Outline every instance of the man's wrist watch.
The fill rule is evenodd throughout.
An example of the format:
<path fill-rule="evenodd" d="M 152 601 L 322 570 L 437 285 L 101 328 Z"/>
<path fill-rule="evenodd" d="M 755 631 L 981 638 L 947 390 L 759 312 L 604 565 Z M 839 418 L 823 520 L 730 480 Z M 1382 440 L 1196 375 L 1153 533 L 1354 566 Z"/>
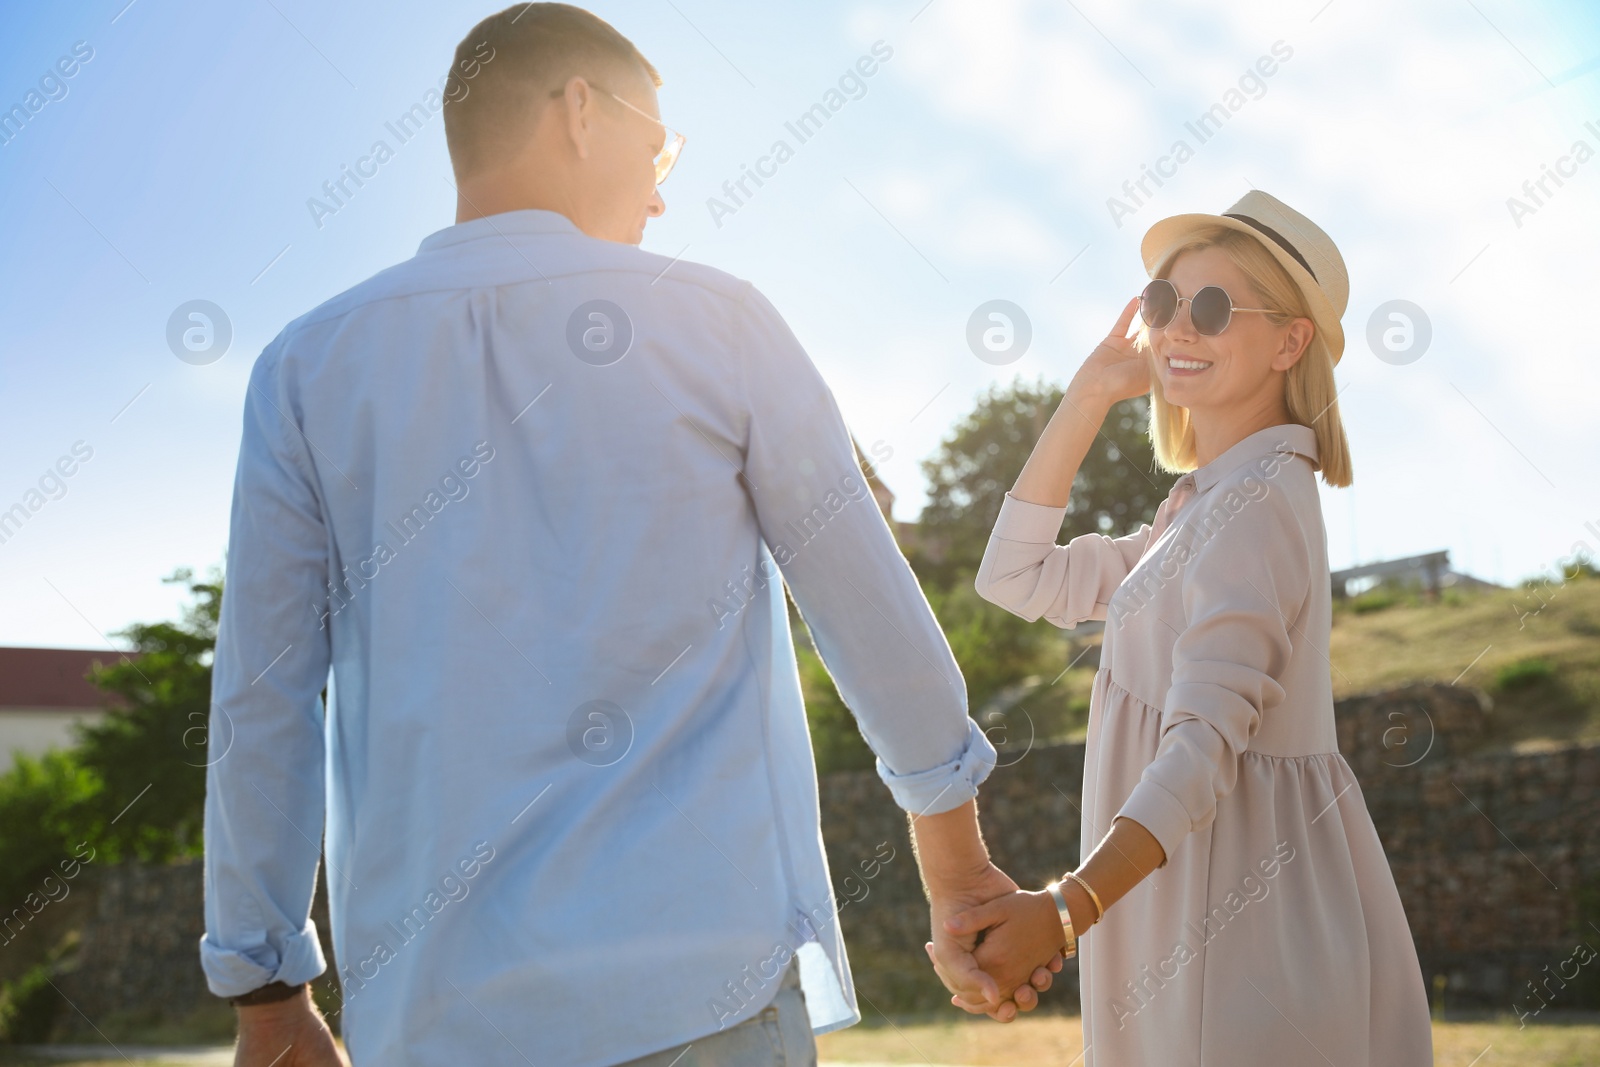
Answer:
<path fill-rule="evenodd" d="M 1064 946 L 1062 953 L 1064 959 L 1072 959 L 1077 953 L 1077 938 L 1070 913 L 1059 880 L 1051 883 L 1046 887 L 1055 904 L 1064 932 Z"/>
<path fill-rule="evenodd" d="M 307 988 L 307 983 L 289 985 L 281 981 L 274 981 L 243 994 L 227 998 L 234 1006 L 250 1006 L 277 1002 L 293 998 Z"/>

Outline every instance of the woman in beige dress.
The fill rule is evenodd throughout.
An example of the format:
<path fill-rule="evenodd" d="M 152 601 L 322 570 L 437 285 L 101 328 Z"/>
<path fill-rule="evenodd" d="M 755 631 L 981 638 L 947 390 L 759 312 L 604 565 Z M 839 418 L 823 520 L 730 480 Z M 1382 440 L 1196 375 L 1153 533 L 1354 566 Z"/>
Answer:
<path fill-rule="evenodd" d="M 1323 230 L 1273 197 L 1254 190 L 1222 215 L 1184 214 L 1156 223 L 1141 244 L 1151 283 L 1079 370 L 1000 511 L 975 583 L 983 597 L 1028 620 L 1070 628 L 1089 618 L 1107 623 L 1090 703 L 1081 812 L 1081 865 L 1045 892 L 1019 892 L 958 915 L 951 930 L 976 937 L 979 964 L 1013 974 L 1077 947 L 1087 1067 L 1281 1064 L 1414 1067 L 1432 1062 L 1430 1006 L 1396 885 L 1358 784 L 1337 746 L 1330 671 L 1331 591 L 1316 474 L 1336 488 L 1353 480 L 1333 383 L 1349 286 L 1342 257 Z M 1154 453 L 1165 468 L 1185 471 L 1148 525 L 1119 539 L 1093 532 L 1055 543 L 1078 468 L 1113 403 L 1150 394 Z"/>

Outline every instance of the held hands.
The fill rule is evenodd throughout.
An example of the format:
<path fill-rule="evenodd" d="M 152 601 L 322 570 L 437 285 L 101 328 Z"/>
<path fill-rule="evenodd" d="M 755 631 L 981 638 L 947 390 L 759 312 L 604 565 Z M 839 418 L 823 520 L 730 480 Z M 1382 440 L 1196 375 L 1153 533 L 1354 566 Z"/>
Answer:
<path fill-rule="evenodd" d="M 1048 967 L 1050 972 L 1060 971 L 1064 943 L 1062 925 L 1054 902 L 1047 891 L 1031 892 L 1016 890 L 945 918 L 944 923 L 951 936 L 957 938 L 981 937 L 974 952 L 975 963 L 989 974 L 997 975 L 1003 989 L 1013 976 Z M 952 997 L 952 1003 L 973 1014 L 983 1013 L 1002 1022 L 1012 1021 L 1014 1014 L 1004 1017 L 989 1009 L 986 1004 L 957 995 Z M 1021 1005 L 1023 991 L 1018 989 L 1017 1002 Z"/>
<path fill-rule="evenodd" d="M 959 888 L 930 886 L 933 940 L 924 946 L 942 982 L 952 994 L 952 1003 L 974 1014 L 985 1014 L 997 1021 L 1009 1022 L 1021 1011 L 1031 1010 L 1038 1005 L 1038 992 L 1048 990 L 1055 974 L 1064 964 L 1057 945 L 1039 953 L 1014 952 L 988 944 L 996 931 L 984 931 L 985 923 L 969 921 L 972 916 L 985 914 L 983 907 L 1019 895 L 1016 883 L 990 863 L 977 877 L 965 881 Z M 1054 924 L 1059 943 L 1061 930 L 1058 921 Z M 1054 923 L 1055 909 L 1052 902 L 1049 913 Z"/>
<path fill-rule="evenodd" d="M 1053 896 L 1047 891 L 1026 893 L 990 862 L 977 834 L 976 805 L 971 801 L 950 812 L 913 819 L 913 839 L 923 851 L 917 852 L 932 906 L 933 938 L 926 948 L 956 1007 L 1004 1022 L 1013 1021 L 1018 1011 L 1037 1007 L 1039 990 L 1048 990 L 1053 974 L 1061 970 L 1066 939 Z M 1116 817 L 1111 830 L 1084 863 L 1099 888 L 1098 894 L 1076 874 L 1059 886 L 1075 935 L 1081 938 L 1127 890 L 1166 862 L 1162 845 L 1146 828 L 1125 816 Z"/>

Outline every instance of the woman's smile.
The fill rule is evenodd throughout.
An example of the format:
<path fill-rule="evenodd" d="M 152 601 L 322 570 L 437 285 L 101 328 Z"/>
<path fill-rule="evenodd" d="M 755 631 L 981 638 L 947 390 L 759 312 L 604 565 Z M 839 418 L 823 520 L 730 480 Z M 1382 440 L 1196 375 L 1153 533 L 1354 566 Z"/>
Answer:
<path fill-rule="evenodd" d="M 1185 377 L 1198 375 L 1209 369 L 1213 364 L 1209 361 L 1200 360 L 1170 355 L 1166 358 L 1169 374 L 1174 377 Z"/>

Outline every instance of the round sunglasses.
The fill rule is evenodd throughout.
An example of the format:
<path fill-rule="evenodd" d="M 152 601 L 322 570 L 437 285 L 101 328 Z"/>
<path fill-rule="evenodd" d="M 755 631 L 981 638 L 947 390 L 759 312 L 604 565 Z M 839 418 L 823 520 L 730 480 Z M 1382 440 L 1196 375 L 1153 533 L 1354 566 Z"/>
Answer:
<path fill-rule="evenodd" d="M 1160 329 L 1167 327 L 1173 320 L 1181 303 L 1190 303 L 1190 318 L 1196 332 L 1205 336 L 1216 336 L 1224 332 L 1231 322 L 1231 316 L 1234 311 L 1255 312 L 1270 312 L 1275 309 L 1235 307 L 1231 303 L 1231 296 L 1222 288 L 1213 284 L 1203 287 L 1191 298 L 1180 297 L 1174 285 L 1166 279 L 1154 279 L 1146 286 L 1139 297 L 1139 311 L 1142 321 L 1151 328 Z"/>

